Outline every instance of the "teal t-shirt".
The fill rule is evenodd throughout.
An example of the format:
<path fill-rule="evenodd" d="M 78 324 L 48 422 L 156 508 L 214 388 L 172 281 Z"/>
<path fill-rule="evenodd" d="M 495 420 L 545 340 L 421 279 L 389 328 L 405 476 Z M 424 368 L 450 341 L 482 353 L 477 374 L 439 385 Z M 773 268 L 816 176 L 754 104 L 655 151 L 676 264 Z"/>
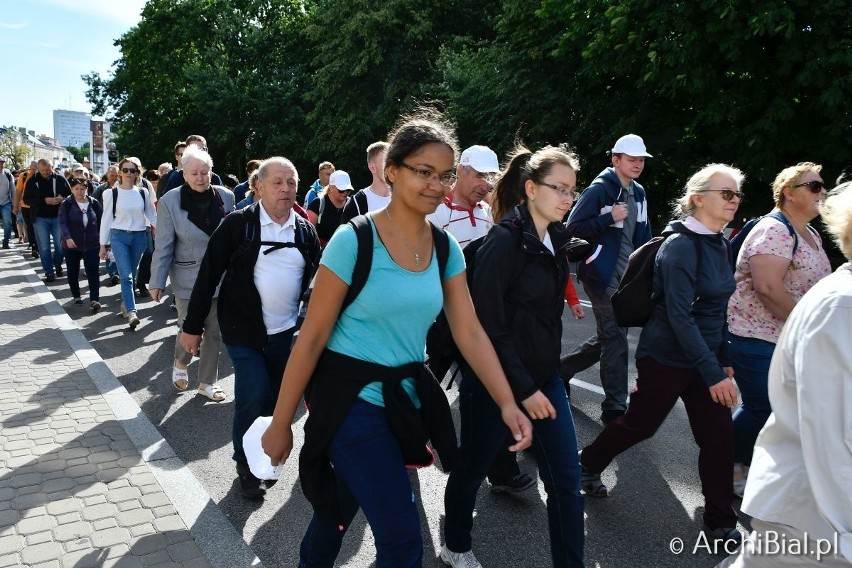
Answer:
<path fill-rule="evenodd" d="M 371 218 L 370 222 L 373 233 L 373 254 L 371 271 L 366 283 L 357 298 L 338 318 L 327 345 L 330 350 L 366 361 L 392 367 L 425 360 L 425 344 L 427 332 L 443 305 L 443 291 L 439 281 L 437 255 L 434 250 L 429 268 L 421 272 L 410 272 L 395 263 L 380 240 Z M 347 224 L 340 227 L 334 234 L 323 252 L 321 263 L 347 283 L 351 283 L 357 252 L 357 238 L 353 228 Z M 464 258 L 457 240 L 448 233 L 450 247 L 444 280 L 452 278 L 465 270 Z M 379 406 L 384 406 L 381 382 L 367 384 L 360 392 L 359 398 Z M 413 379 L 403 379 L 402 386 L 419 407 Z"/>

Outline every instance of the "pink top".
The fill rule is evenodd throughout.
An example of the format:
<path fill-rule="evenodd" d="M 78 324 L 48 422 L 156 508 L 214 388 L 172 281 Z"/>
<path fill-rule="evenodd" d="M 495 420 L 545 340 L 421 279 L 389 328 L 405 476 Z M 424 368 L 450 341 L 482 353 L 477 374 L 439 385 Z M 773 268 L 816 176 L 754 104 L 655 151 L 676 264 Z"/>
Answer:
<path fill-rule="evenodd" d="M 737 283 L 735 291 L 728 302 L 728 324 L 730 333 L 743 337 L 754 338 L 777 343 L 784 322 L 766 308 L 754 290 L 750 267 L 750 256 L 768 254 L 792 260 L 783 281 L 787 293 L 797 302 L 817 282 L 831 273 L 830 261 L 823 249 L 821 239 L 815 231 L 811 233 L 817 244 L 817 249 L 813 248 L 799 235 L 795 255 L 792 254 L 795 238 L 783 223 L 771 217 L 764 217 L 751 231 L 744 242 L 737 261 L 735 277 Z"/>

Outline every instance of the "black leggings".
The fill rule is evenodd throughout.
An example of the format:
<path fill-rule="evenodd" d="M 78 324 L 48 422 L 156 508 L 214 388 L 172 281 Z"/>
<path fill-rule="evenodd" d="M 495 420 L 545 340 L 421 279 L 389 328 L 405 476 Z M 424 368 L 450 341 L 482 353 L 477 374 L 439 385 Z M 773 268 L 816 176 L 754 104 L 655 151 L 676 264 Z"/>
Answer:
<path fill-rule="evenodd" d="M 89 286 L 89 297 L 91 301 L 99 301 L 99 267 L 100 263 L 99 254 L 99 250 L 96 246 L 84 251 L 77 249 L 64 249 L 67 269 L 67 276 L 69 287 L 74 298 L 80 298 L 80 288 L 79 284 L 80 268 L 80 261 L 83 261 L 84 266 Z"/>

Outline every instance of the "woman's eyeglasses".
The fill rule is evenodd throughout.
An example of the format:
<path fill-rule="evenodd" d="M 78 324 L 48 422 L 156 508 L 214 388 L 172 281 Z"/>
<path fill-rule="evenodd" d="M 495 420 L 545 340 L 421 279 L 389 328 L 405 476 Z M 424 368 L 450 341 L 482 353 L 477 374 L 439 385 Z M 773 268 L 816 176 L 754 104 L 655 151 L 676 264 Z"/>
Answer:
<path fill-rule="evenodd" d="M 422 181 L 428 183 L 437 180 L 443 187 L 452 187 L 458 177 L 452 173 L 439 174 L 431 170 L 420 169 L 412 167 L 404 162 L 399 163 L 407 169 L 414 173 L 417 178 Z"/>
<path fill-rule="evenodd" d="M 792 186 L 795 188 L 804 186 L 809 188 L 812 193 L 818 193 L 824 189 L 825 185 L 823 181 L 815 180 L 798 184 Z"/>
<path fill-rule="evenodd" d="M 122 173 L 129 174 L 136 174 L 140 171 L 139 170 L 134 168 L 121 168 Z"/>
<path fill-rule="evenodd" d="M 744 201 L 744 195 L 741 191 L 737 191 L 729 189 L 708 189 L 703 191 L 719 191 L 722 197 L 726 201 L 732 201 L 734 197 L 737 197 L 740 202 Z"/>
<path fill-rule="evenodd" d="M 550 188 L 560 194 L 562 198 L 574 200 L 576 196 L 576 192 L 573 190 L 555 185 L 539 181 L 534 183 Z"/>

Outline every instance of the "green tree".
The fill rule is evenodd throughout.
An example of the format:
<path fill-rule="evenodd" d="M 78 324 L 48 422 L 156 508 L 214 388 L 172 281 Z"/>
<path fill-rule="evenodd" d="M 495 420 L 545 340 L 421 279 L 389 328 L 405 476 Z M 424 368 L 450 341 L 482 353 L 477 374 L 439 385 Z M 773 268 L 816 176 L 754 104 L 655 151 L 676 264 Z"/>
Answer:
<path fill-rule="evenodd" d="M 80 147 L 73 146 L 69 145 L 64 148 L 73 155 L 76 162 L 81 163 L 84 161 L 84 158 L 88 158 L 90 154 L 90 143 L 86 142 Z"/>
<path fill-rule="evenodd" d="M 25 167 L 29 150 L 26 144 L 21 143 L 17 132 L 10 128 L 6 128 L 0 135 L 0 156 L 4 156 L 8 160 L 7 167 L 12 170 L 20 169 Z"/>
<path fill-rule="evenodd" d="M 618 136 L 632 130 L 644 135 L 655 158 L 649 162 L 648 175 L 667 197 L 672 196 L 695 169 L 712 160 L 733 163 L 745 171 L 749 178 L 750 201 L 762 212 L 769 207 L 767 187 L 779 169 L 806 159 L 823 162 L 830 177 L 849 164 L 850 102 L 852 98 L 852 46 L 846 2 L 831 0 L 815 4 L 801 0 L 772 4 L 743 0 L 706 0 L 661 3 L 648 0 L 570 0 L 542 0 L 539 13 L 542 20 L 556 21 L 562 30 L 554 57 L 570 62 L 582 56 L 568 100 L 570 108 L 578 110 L 577 134 L 601 151 Z"/>
<path fill-rule="evenodd" d="M 328 0 L 317 4 L 306 33 L 315 43 L 314 71 L 306 98 L 310 107 L 307 122 L 311 137 L 308 149 L 316 158 L 332 160 L 338 167 L 348 169 L 356 180 L 367 181 L 364 150 L 369 143 L 385 138 L 399 116 L 421 102 L 433 102 L 439 92 L 432 88 L 436 82 L 441 47 L 448 41 L 475 41 L 493 37 L 493 17 L 498 11 L 499 3 L 491 0 L 430 2 L 415 0 Z"/>

